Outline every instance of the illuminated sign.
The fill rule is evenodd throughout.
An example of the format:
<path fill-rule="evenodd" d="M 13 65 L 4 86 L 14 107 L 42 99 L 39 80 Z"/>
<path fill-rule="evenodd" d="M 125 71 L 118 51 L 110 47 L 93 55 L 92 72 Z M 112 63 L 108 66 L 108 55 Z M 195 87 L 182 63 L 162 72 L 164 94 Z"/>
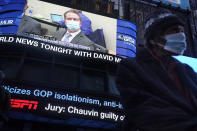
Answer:
<path fill-rule="evenodd" d="M 27 111 L 37 115 L 46 117 L 51 118 L 63 119 L 66 117 L 89 119 L 104 121 L 115 122 L 121 122 L 124 120 L 125 116 L 122 109 L 123 109 L 122 105 L 119 100 L 118 98 L 106 96 L 107 97 L 100 96 L 88 95 L 84 93 L 76 92 L 69 92 L 71 91 L 65 89 L 36 87 L 30 87 L 27 85 L 23 85 L 19 86 L 13 82 L 6 82 L 2 87 L 6 90 L 10 92 L 11 96 L 12 100 L 11 98 L 12 111 L 18 111 L 23 112 Z M 10 83 L 9 85 L 7 84 Z"/>
<path fill-rule="evenodd" d="M 132 47 L 126 46 L 122 41 L 126 42 L 127 45 L 132 43 L 135 47 L 137 35 L 136 25 L 131 22 L 112 18 L 83 11 L 78 12 L 81 21 L 80 30 L 80 34 L 76 35 L 68 41 L 63 39 L 65 34 L 69 28 L 65 28 L 66 26 L 66 21 L 64 16 L 65 12 L 71 10 L 71 8 L 62 6 L 48 2 L 44 2 L 39 0 L 31 1 L 27 3 L 30 8 L 24 10 L 25 2 L 27 0 L 20 0 L 20 2 L 16 1 L 11 1 L 3 2 L 1 6 L 5 7 L 1 10 L 0 8 L 0 35 L 17 35 L 24 36 L 38 40 L 45 39 L 46 42 L 51 42 L 58 45 L 66 45 L 67 47 L 88 50 L 99 52 L 103 52 L 107 54 L 111 54 L 116 55 L 121 57 L 122 55 L 130 57 L 133 57 L 132 52 L 135 56 L 136 49 Z M 54 50 L 58 52 L 65 52 L 65 50 L 60 48 L 52 47 L 51 45 L 44 43 L 40 43 L 43 48 L 47 48 L 49 50 Z M 94 56 L 104 59 L 107 56 L 103 56 L 95 54 Z M 125 37 L 124 40 L 120 39 L 117 36 L 120 34 Z M 91 56 L 87 53 L 86 53 L 80 53 L 79 55 Z M 45 36 L 46 36 L 50 38 L 55 40 L 51 41 Z M 35 47 L 38 44 L 34 43 Z M 46 26 L 41 26 L 42 25 L 48 25 Z M 105 59 L 110 59 L 109 57 Z M 55 9 L 59 9 L 58 11 Z"/>
<path fill-rule="evenodd" d="M 4 46 L 8 45 L 13 46 L 18 46 L 19 48 L 24 46 L 34 49 L 32 48 L 40 50 L 41 52 L 44 51 L 49 51 L 51 52 L 63 54 L 67 56 L 75 56 L 85 58 L 89 58 L 103 60 L 111 62 L 118 63 L 121 61 L 121 58 L 117 56 L 112 55 L 103 53 L 90 51 L 81 49 L 80 46 L 79 49 L 76 49 L 65 46 L 67 45 L 57 44 L 52 44 L 48 42 L 44 41 L 40 39 L 33 39 L 25 37 L 19 36 L 14 36 L 16 35 L 10 36 L 12 35 L 9 35 L 5 36 L 0 36 L 0 45 Z M 133 40 L 131 39 L 125 39 L 128 40 Z M 79 50 L 80 49 L 82 50 Z"/>
<path fill-rule="evenodd" d="M 116 54 L 121 57 L 124 58 L 131 57 L 135 57 L 136 55 L 136 44 L 137 32 L 136 25 L 135 25 L 131 22 L 126 21 L 122 20 L 118 20 L 117 23 L 117 45 Z"/>
<path fill-rule="evenodd" d="M 25 109 L 23 108 L 27 107 L 27 109 L 32 110 L 30 109 L 36 110 L 38 105 L 38 101 L 33 101 L 25 100 L 15 99 L 11 99 L 11 106 L 12 108 L 16 108 Z"/>

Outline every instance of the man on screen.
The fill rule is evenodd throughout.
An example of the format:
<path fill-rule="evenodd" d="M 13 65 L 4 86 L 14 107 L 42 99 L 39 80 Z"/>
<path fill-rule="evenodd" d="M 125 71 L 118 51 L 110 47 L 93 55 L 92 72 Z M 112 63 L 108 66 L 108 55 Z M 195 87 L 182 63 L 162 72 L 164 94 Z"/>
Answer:
<path fill-rule="evenodd" d="M 177 15 L 168 10 L 160 9 L 149 15 L 146 20 L 145 25 L 145 47 L 139 49 L 138 47 L 136 58 L 131 58 L 122 60 L 118 68 L 117 81 L 117 86 L 120 92 L 121 99 L 126 115 L 124 127 L 126 131 L 197 131 L 197 74 L 187 65 L 181 63 L 172 57 L 174 55 L 182 55 L 186 49 L 187 44 L 186 39 L 186 35 L 184 31 L 184 21 Z"/>
<path fill-rule="evenodd" d="M 58 40 L 69 42 L 75 44 L 77 44 L 85 46 L 90 47 L 90 50 L 104 52 L 106 52 L 106 49 L 103 47 L 96 44 L 87 38 L 83 33 L 80 28 L 82 25 L 81 19 L 80 15 L 79 15 L 77 10 L 70 10 L 64 13 L 64 21 L 67 28 L 65 31 L 65 29 L 61 30 L 61 29 L 55 33 L 54 38 L 56 38 Z"/>
<path fill-rule="evenodd" d="M 28 16 L 23 13 L 23 16 L 22 16 L 20 24 L 18 28 L 17 34 L 20 35 L 26 35 L 30 34 L 41 35 L 41 24 L 39 22 Z M 24 12 L 27 10 L 28 6 L 28 2 L 27 0 L 24 8 Z"/>

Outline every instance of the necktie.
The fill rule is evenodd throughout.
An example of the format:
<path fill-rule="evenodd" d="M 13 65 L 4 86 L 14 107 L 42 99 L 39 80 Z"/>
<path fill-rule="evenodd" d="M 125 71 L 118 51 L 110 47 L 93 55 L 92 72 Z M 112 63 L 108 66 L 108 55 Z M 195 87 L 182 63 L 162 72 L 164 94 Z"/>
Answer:
<path fill-rule="evenodd" d="M 63 39 L 62 41 L 70 42 L 69 41 L 69 39 L 72 35 L 70 33 L 66 33 L 66 34 Z"/>

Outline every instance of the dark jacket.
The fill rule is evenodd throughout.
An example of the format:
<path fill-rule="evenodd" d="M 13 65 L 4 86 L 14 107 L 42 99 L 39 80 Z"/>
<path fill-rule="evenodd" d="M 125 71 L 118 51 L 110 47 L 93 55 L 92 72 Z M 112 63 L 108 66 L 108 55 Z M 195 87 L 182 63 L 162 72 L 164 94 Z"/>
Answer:
<path fill-rule="evenodd" d="M 26 33 L 32 34 L 41 35 L 41 24 L 37 21 L 30 17 L 25 15 L 24 14 L 21 20 L 20 24 L 18 28 L 17 34 L 20 35 L 26 35 Z"/>
<path fill-rule="evenodd" d="M 85 46 L 90 47 L 90 50 L 94 51 L 98 51 L 106 53 L 107 52 L 106 48 L 105 48 L 101 46 L 96 44 L 86 37 L 83 33 L 84 32 L 81 32 L 75 36 L 72 40 L 71 43 L 76 44 L 82 45 Z M 66 32 L 68 31 L 64 29 L 63 30 L 61 29 L 54 34 L 54 38 L 58 39 L 56 40 L 61 40 Z"/>
<path fill-rule="evenodd" d="M 143 49 L 139 51 L 136 58 L 131 58 L 123 60 L 121 62 L 118 69 L 117 81 L 117 85 L 121 95 L 121 101 L 125 109 L 126 117 L 124 125 L 125 131 L 136 131 L 137 128 L 140 131 L 192 131 L 192 127 L 197 127 L 197 75 L 190 67 L 186 65 L 181 63 L 177 63 L 175 67 L 176 72 L 179 77 L 181 84 L 189 90 L 191 99 L 191 103 L 186 100 L 170 77 L 167 71 L 163 69 L 159 62 L 152 57 L 149 52 Z"/>

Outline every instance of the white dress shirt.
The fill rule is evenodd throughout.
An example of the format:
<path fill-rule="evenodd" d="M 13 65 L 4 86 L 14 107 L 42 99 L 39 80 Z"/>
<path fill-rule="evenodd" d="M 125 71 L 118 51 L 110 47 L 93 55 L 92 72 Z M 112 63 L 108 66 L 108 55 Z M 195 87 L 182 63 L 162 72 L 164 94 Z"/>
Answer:
<path fill-rule="evenodd" d="M 71 38 L 70 36 L 68 42 L 71 42 L 75 36 L 76 36 L 82 31 L 80 30 L 73 33 L 70 33 L 67 31 L 62 38 L 61 41 L 63 41 L 66 36 L 67 33 L 71 34 Z"/>

